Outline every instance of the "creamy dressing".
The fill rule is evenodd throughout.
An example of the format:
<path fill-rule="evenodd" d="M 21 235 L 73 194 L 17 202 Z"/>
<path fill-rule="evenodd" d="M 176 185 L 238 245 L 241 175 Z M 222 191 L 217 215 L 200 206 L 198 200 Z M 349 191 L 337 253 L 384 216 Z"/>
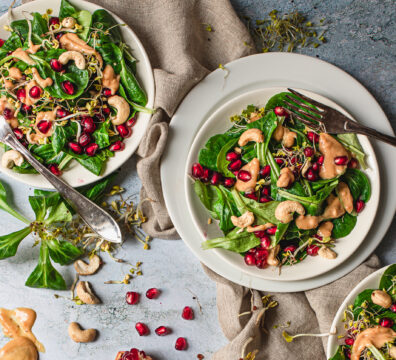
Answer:
<path fill-rule="evenodd" d="M 318 227 L 321 220 L 321 217 L 317 216 L 307 215 L 301 215 L 297 217 L 295 221 L 296 225 L 299 229 L 308 230 L 313 229 Z"/>
<path fill-rule="evenodd" d="M 248 226 L 247 228 L 247 232 L 251 232 L 262 231 L 268 230 L 267 229 L 275 226 L 274 224 L 270 223 L 265 223 L 267 224 L 252 226 Z"/>
<path fill-rule="evenodd" d="M 116 75 L 112 66 L 107 64 L 103 72 L 103 76 L 102 83 L 104 88 L 109 88 L 111 91 L 111 95 L 113 95 L 118 91 L 120 82 L 120 75 Z"/>
<path fill-rule="evenodd" d="M 295 132 L 291 131 L 286 127 L 285 127 L 280 124 L 279 123 L 273 134 L 273 138 L 278 142 L 282 141 L 283 145 L 286 147 L 291 147 L 294 145 L 294 141 L 297 135 Z"/>
<path fill-rule="evenodd" d="M 28 53 L 33 54 L 37 53 L 37 51 L 41 48 L 41 44 L 35 45 L 34 44 L 31 40 L 29 43 L 29 48 L 25 51 Z"/>
<path fill-rule="evenodd" d="M 29 95 L 30 89 L 34 87 L 35 86 L 39 86 L 37 82 L 34 80 L 32 80 L 25 86 L 26 96 L 24 99 L 24 103 L 29 106 L 31 106 L 38 102 L 40 99 L 40 97 L 36 99 L 33 98 Z"/>
<path fill-rule="evenodd" d="M 379 349 L 384 346 L 388 342 L 393 341 L 396 337 L 396 333 L 390 328 L 383 327 L 379 326 L 374 326 L 376 327 L 366 329 L 359 334 L 356 338 L 352 348 L 351 360 L 359 360 L 362 352 L 364 351 L 364 349 L 372 345 Z"/>
<path fill-rule="evenodd" d="M 10 80 L 6 79 L 4 82 L 5 89 L 9 91 L 11 91 L 14 87 L 14 83 Z"/>
<path fill-rule="evenodd" d="M 0 99 L 0 113 L 3 113 L 6 108 L 11 109 L 13 112 L 13 118 L 9 119 L 11 120 L 6 120 L 10 125 L 13 129 L 14 128 L 18 127 L 19 123 L 18 120 L 15 115 L 14 108 L 8 101 L 7 97 L 6 96 L 2 96 Z"/>
<path fill-rule="evenodd" d="M 332 231 L 334 226 L 332 222 L 328 221 L 324 221 L 320 226 L 317 232 L 318 235 L 324 237 L 322 238 L 326 238 L 331 237 Z"/>
<path fill-rule="evenodd" d="M 28 53 L 21 48 L 17 48 L 12 54 L 12 56 L 26 63 L 27 64 L 32 66 L 36 64 L 36 62 L 30 57 Z"/>
<path fill-rule="evenodd" d="M 331 193 L 327 199 L 327 204 L 328 204 L 324 211 L 324 212 L 321 217 L 325 220 L 326 219 L 333 219 L 338 218 L 345 214 L 345 210 L 342 205 L 338 197 L 337 197 L 332 194 Z"/>
<path fill-rule="evenodd" d="M 38 360 L 38 353 L 36 348 L 32 341 L 25 337 L 17 337 L 16 339 L 12 340 L 5 345 L 0 351 L 0 360 Z"/>
<path fill-rule="evenodd" d="M 348 165 L 336 165 L 334 162 L 334 158 L 342 156 L 346 156 L 350 158 L 348 151 L 334 138 L 330 135 L 326 133 L 321 133 L 319 139 L 319 149 L 324 157 L 323 165 L 320 167 L 319 174 L 322 179 L 330 179 L 342 174 L 346 171 Z"/>
<path fill-rule="evenodd" d="M 52 135 L 54 130 L 52 125 L 51 127 L 46 134 L 45 134 L 41 132 L 40 131 L 37 126 L 40 122 L 44 120 L 52 122 L 55 121 L 56 117 L 56 112 L 57 108 L 56 108 L 52 111 L 40 112 L 36 114 L 36 119 L 34 127 L 34 129 L 36 133 L 30 134 L 27 138 L 30 143 L 39 144 L 41 140 L 51 136 Z"/>
<path fill-rule="evenodd" d="M 353 198 L 349 188 L 347 184 L 343 182 L 339 182 L 338 186 L 337 187 L 337 193 L 345 210 L 349 213 L 352 213 L 353 209 L 354 209 Z"/>
<path fill-rule="evenodd" d="M 241 169 L 242 170 L 248 171 L 251 175 L 251 179 L 249 181 L 245 182 L 239 179 L 238 178 L 235 185 L 235 189 L 242 192 L 249 192 L 254 191 L 259 173 L 260 169 L 260 164 L 258 159 L 257 158 L 253 158 L 248 164 L 244 165 Z"/>
<path fill-rule="evenodd" d="M 277 182 L 277 186 L 281 188 L 285 188 L 289 186 L 294 182 L 295 178 L 293 172 L 290 168 L 286 167 L 286 168 L 281 169 L 279 178 L 278 178 Z"/>
<path fill-rule="evenodd" d="M 48 77 L 45 79 L 43 79 L 36 68 L 32 68 L 32 72 L 33 76 L 34 79 L 41 88 L 45 88 L 52 85 L 53 84 L 53 80 L 49 77 Z"/>
<path fill-rule="evenodd" d="M 9 77 L 10 77 L 15 80 L 18 81 L 23 79 L 23 75 L 20 69 L 16 67 L 12 67 L 8 69 L 9 73 Z"/>

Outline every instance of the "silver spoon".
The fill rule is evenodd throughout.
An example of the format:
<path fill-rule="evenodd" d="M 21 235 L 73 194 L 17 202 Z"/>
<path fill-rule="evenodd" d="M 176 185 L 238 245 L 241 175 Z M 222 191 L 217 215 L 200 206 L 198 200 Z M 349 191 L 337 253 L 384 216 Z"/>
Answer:
<path fill-rule="evenodd" d="M 48 180 L 61 195 L 80 216 L 87 225 L 96 233 L 108 241 L 115 243 L 122 243 L 122 235 L 119 226 L 113 217 L 103 209 L 71 187 L 62 180 L 56 176 L 36 159 L 18 140 L 4 117 L 0 115 L 0 141 L 21 153 L 28 162 L 42 175 Z"/>

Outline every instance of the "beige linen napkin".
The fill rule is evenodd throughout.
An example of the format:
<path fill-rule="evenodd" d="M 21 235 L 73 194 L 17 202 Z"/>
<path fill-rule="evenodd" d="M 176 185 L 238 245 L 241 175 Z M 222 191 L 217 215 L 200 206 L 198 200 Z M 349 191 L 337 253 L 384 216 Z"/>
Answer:
<path fill-rule="evenodd" d="M 167 142 L 169 122 L 177 107 L 189 90 L 211 71 L 220 65 L 252 53 L 252 47 L 244 45 L 253 43 L 247 30 L 238 18 L 228 0 L 94 0 L 94 2 L 114 12 L 130 25 L 144 45 L 153 66 L 156 86 L 155 106 L 157 111 L 151 120 L 149 128 L 138 150 L 137 170 L 142 183 L 141 198 L 149 198 L 155 201 L 143 203 L 143 210 L 149 220 L 144 225 L 144 230 L 153 237 L 168 239 L 176 239 L 178 235 L 170 219 L 163 198 L 160 179 L 160 165 L 161 157 Z M 257 359 L 281 359 L 314 360 L 325 359 L 324 342 L 317 338 L 303 338 L 290 344 L 286 343 L 281 336 L 281 328 L 273 329 L 274 325 L 282 325 L 291 320 L 290 332 L 308 332 L 312 333 L 327 332 L 336 310 L 349 290 L 360 280 L 380 265 L 377 257 L 372 257 L 369 261 L 344 278 L 334 283 L 315 290 L 299 293 L 273 294 L 280 306 L 265 313 L 262 329 L 255 323 L 262 307 L 261 293 L 232 283 L 205 268 L 208 274 L 217 284 L 217 300 L 220 324 L 230 343 L 212 357 L 216 360 L 239 360 L 243 346 L 251 336 L 254 340 L 248 344 L 247 350 L 260 349 Z M 251 298 L 256 309 L 251 316 L 237 316 L 251 308 Z M 207 31 L 206 26 L 210 25 L 213 31 Z"/>

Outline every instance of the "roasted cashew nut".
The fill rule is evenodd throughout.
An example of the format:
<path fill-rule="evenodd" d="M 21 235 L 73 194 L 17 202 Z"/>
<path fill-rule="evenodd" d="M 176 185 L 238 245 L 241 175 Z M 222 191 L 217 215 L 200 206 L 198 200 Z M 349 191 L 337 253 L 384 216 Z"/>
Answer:
<path fill-rule="evenodd" d="M 89 282 L 85 281 L 81 281 L 77 284 L 76 289 L 76 291 L 78 298 L 86 304 L 98 304 L 101 302 L 99 298 L 94 294 L 90 286 Z"/>
<path fill-rule="evenodd" d="M 231 216 L 231 221 L 233 224 L 233 225 L 242 229 L 243 229 L 253 224 L 254 220 L 255 220 L 253 212 L 247 211 L 239 217 L 233 216 Z"/>
<path fill-rule="evenodd" d="M 259 129 L 254 128 L 247 130 L 242 133 L 238 141 L 238 145 L 242 147 L 243 146 L 245 146 L 248 142 L 253 141 L 257 143 L 261 143 L 264 142 L 264 137 L 262 131 Z"/>
<path fill-rule="evenodd" d="M 277 256 L 280 250 L 280 246 L 279 244 L 274 247 L 269 249 L 269 251 L 267 261 L 268 265 L 273 266 L 277 266 L 279 263 L 279 259 L 278 261 Z"/>
<path fill-rule="evenodd" d="M 99 256 L 95 255 L 90 259 L 90 260 L 88 264 L 82 260 L 78 260 L 74 262 L 74 267 L 76 271 L 78 274 L 83 276 L 92 275 L 97 272 L 101 264 L 101 260 Z"/>
<path fill-rule="evenodd" d="M 337 253 L 335 252 L 331 249 L 327 247 L 324 246 L 320 248 L 318 252 L 319 256 L 321 256 L 323 258 L 331 260 L 331 259 L 335 259 L 337 257 Z"/>
<path fill-rule="evenodd" d="M 288 223 L 292 221 L 293 219 L 293 215 L 295 212 L 301 215 L 305 215 L 305 208 L 300 203 L 296 201 L 287 200 L 278 204 L 278 205 L 275 210 L 275 217 L 282 223 Z"/>
<path fill-rule="evenodd" d="M 85 69 L 86 65 L 86 61 L 82 53 L 81 53 L 77 51 L 66 51 L 59 56 L 59 62 L 64 65 L 68 63 L 70 60 L 74 61 L 77 68 L 81 70 Z"/>
<path fill-rule="evenodd" d="M 77 322 L 71 322 L 68 328 L 68 333 L 70 337 L 74 342 L 81 343 L 86 343 L 94 341 L 96 337 L 97 333 L 96 329 L 92 329 L 82 330 L 80 326 Z"/>
<path fill-rule="evenodd" d="M 3 155 L 1 161 L 2 166 L 5 168 L 12 168 L 15 164 L 16 166 L 20 166 L 24 163 L 24 159 L 20 152 L 19 152 L 15 150 L 7 150 Z"/>
<path fill-rule="evenodd" d="M 130 113 L 130 107 L 127 101 L 122 97 L 117 95 L 112 95 L 108 100 L 108 104 L 114 107 L 117 111 L 117 112 L 116 116 L 111 119 L 113 120 L 111 120 L 114 125 L 118 125 L 122 124 L 127 121 Z"/>
<path fill-rule="evenodd" d="M 373 303 L 387 309 L 388 308 L 392 305 L 392 300 L 389 294 L 386 292 L 382 290 L 374 290 L 371 295 L 371 299 Z"/>
<path fill-rule="evenodd" d="M 62 27 L 68 28 L 69 29 L 73 28 L 76 24 L 76 19 L 75 19 L 72 17 L 67 17 L 62 20 Z"/>

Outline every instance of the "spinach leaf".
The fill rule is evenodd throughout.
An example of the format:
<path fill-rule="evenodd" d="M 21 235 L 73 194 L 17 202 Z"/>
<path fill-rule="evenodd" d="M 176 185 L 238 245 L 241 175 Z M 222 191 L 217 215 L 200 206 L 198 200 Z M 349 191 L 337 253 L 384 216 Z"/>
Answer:
<path fill-rule="evenodd" d="M 278 223 L 277 228 L 275 235 L 276 236 L 272 239 L 271 244 L 272 246 L 276 246 L 282 239 L 287 231 L 289 227 L 290 223 L 285 223 L 287 224 L 282 223 Z"/>
<path fill-rule="evenodd" d="M 217 220 L 219 220 L 218 216 L 214 210 L 214 202 L 217 201 L 217 193 L 214 186 L 206 185 L 197 179 L 194 184 L 194 190 L 198 197 L 202 203 L 206 208 L 210 214 L 211 217 Z"/>
<path fill-rule="evenodd" d="M 66 0 L 62 0 L 61 3 L 59 14 L 59 16 L 61 19 L 72 16 L 75 12 L 76 14 L 76 9 Z"/>
<path fill-rule="evenodd" d="M 205 147 L 201 149 L 199 153 L 198 160 L 201 165 L 210 169 L 214 171 L 220 171 L 217 167 L 217 162 L 218 154 L 227 143 L 231 140 L 237 138 L 234 136 L 230 136 L 226 134 L 218 134 L 213 136 L 209 139 L 205 145 Z"/>
<path fill-rule="evenodd" d="M 156 111 L 154 110 L 140 105 L 130 100 L 127 95 L 123 85 L 120 82 L 119 91 L 118 89 L 120 96 L 121 96 L 132 106 L 135 111 L 147 113 L 152 114 Z"/>
<path fill-rule="evenodd" d="M 139 84 L 134 74 L 125 63 L 124 59 L 122 59 L 121 64 L 121 82 L 123 85 L 129 98 L 134 102 L 144 107 L 147 103 L 147 96 L 144 91 Z"/>
<path fill-rule="evenodd" d="M 121 49 L 114 43 L 112 42 L 108 42 L 110 43 L 105 43 L 101 44 L 101 46 L 97 48 L 106 64 L 108 64 L 112 66 L 116 74 L 120 74 L 122 69 L 121 63 L 123 56 Z"/>
<path fill-rule="evenodd" d="M 52 147 L 55 153 L 55 154 L 59 154 L 61 151 L 65 146 L 67 142 L 67 133 L 64 126 L 58 126 L 56 125 L 51 139 Z"/>
<path fill-rule="evenodd" d="M 100 199 L 107 187 L 113 179 L 116 173 L 112 173 L 114 174 L 108 176 L 104 179 L 98 182 L 96 182 L 92 187 L 92 185 L 85 189 L 81 189 L 81 193 L 88 198 L 93 201 L 96 202 Z"/>
<path fill-rule="evenodd" d="M 238 227 L 232 231 L 228 233 L 225 237 L 221 237 L 208 240 L 202 243 L 202 248 L 204 249 L 221 248 L 235 252 L 240 253 L 246 252 L 250 249 L 259 245 L 260 241 L 253 233 L 249 233 L 246 231 L 241 232 L 243 233 L 238 233 Z"/>
<path fill-rule="evenodd" d="M 370 183 L 366 175 L 362 171 L 355 169 L 347 169 L 346 173 L 343 176 L 343 178 L 347 184 L 355 201 L 359 199 L 363 200 L 366 204 L 368 202 L 371 196 L 371 188 Z"/>
<path fill-rule="evenodd" d="M 25 284 L 25 285 L 29 287 L 40 288 L 48 288 L 56 290 L 67 290 L 66 284 L 63 278 L 53 266 L 50 259 L 49 253 L 48 242 L 41 242 L 39 262 L 37 266 L 30 275 Z"/>
<path fill-rule="evenodd" d="M 103 32 L 100 32 L 100 41 L 99 46 L 103 42 L 112 42 L 118 45 L 122 42 L 122 37 L 121 32 L 119 26 L 120 26 L 115 20 L 112 15 L 107 12 L 106 10 L 102 9 L 97 9 L 92 15 L 92 24 L 95 28 L 103 30 Z M 104 31 L 109 32 L 105 34 Z"/>
<path fill-rule="evenodd" d="M 22 42 L 20 38 L 16 32 L 13 32 L 0 49 L 0 59 L 1 57 L 0 65 L 14 58 L 10 55 L 6 55 L 11 51 L 13 51 L 23 46 Z"/>
<path fill-rule="evenodd" d="M 67 241 L 62 241 L 55 239 L 51 239 L 47 241 L 48 248 L 50 257 L 53 261 L 61 265 L 67 265 L 71 263 L 83 254 L 83 251 L 69 242 Z"/>
<path fill-rule="evenodd" d="M 4 259 L 10 257 L 15 256 L 16 253 L 18 249 L 18 247 L 22 240 L 31 233 L 32 229 L 30 226 L 28 226 L 18 231 L 11 233 L 7 235 L 0 236 L 0 259 Z"/>
<path fill-rule="evenodd" d="M 333 236 L 335 239 L 342 238 L 346 236 L 352 231 L 355 226 L 357 221 L 357 217 L 352 215 L 348 213 L 345 213 L 342 217 L 332 220 L 334 227 L 332 232 Z"/>
<path fill-rule="evenodd" d="M 228 168 L 228 166 L 230 162 L 226 160 L 226 155 L 229 151 L 232 147 L 233 148 L 237 141 L 237 139 L 233 138 L 224 145 L 221 149 L 217 156 L 216 165 L 217 168 L 224 176 L 229 177 L 235 177 L 235 176 Z"/>
<path fill-rule="evenodd" d="M 79 37 L 85 41 L 87 40 L 90 30 L 91 23 L 92 19 L 92 16 L 90 12 L 86 10 L 82 10 L 74 14 L 74 15 L 79 25 L 80 25 L 84 28 L 78 33 Z"/>
<path fill-rule="evenodd" d="M 393 294 L 393 292 L 388 290 L 390 290 L 395 287 L 394 286 L 394 282 L 391 280 L 395 279 L 396 275 L 396 264 L 392 264 L 394 265 L 389 266 L 384 273 L 381 278 L 379 286 L 379 289 L 387 291 L 391 295 L 393 300 L 396 300 L 396 294 Z"/>
<path fill-rule="evenodd" d="M 40 222 L 43 221 L 47 213 L 47 206 L 46 202 L 45 197 L 41 196 L 29 196 L 29 202 L 35 214 L 36 220 Z"/>
<path fill-rule="evenodd" d="M 29 28 L 27 20 L 23 19 L 25 20 L 17 20 L 13 21 L 10 25 L 13 31 L 18 34 L 21 40 L 21 46 L 18 47 L 22 47 L 22 44 L 27 41 Z"/>
<path fill-rule="evenodd" d="M 43 145 L 36 145 L 32 146 L 30 150 L 40 161 L 44 161 L 48 164 L 60 164 L 64 159 L 66 155 L 65 153 L 61 151 L 57 155 L 54 151 L 52 144 L 45 144 Z"/>
<path fill-rule="evenodd" d="M 41 44 L 43 37 L 42 39 L 41 35 L 47 33 L 48 31 L 47 21 L 43 18 L 41 14 L 37 12 L 33 12 L 32 29 L 32 39 L 33 43 L 37 44 Z"/>
<path fill-rule="evenodd" d="M 91 157 L 83 154 L 81 155 L 73 153 L 70 150 L 69 154 L 83 166 L 88 170 L 98 176 L 100 175 L 104 167 L 104 160 L 101 159 L 99 154 L 95 156 Z"/>
<path fill-rule="evenodd" d="M 363 169 L 367 169 L 367 165 L 365 159 L 366 156 L 356 135 L 357 134 L 350 133 L 346 133 L 348 134 L 338 134 L 337 136 L 337 140 L 346 148 L 351 151 L 354 156 L 356 157 Z"/>
<path fill-rule="evenodd" d="M 7 193 L 5 188 L 3 184 L 0 182 L 0 209 L 1 209 L 7 212 L 19 220 L 27 224 L 30 224 L 30 220 L 29 222 L 24 216 L 20 214 L 16 211 L 9 205 L 9 201 L 7 199 Z"/>
<path fill-rule="evenodd" d="M 63 201 L 58 204 L 50 209 L 48 216 L 45 221 L 46 224 L 49 224 L 61 222 L 70 222 L 72 219 L 72 215 L 70 211 L 64 202 Z"/>
<path fill-rule="evenodd" d="M 99 125 L 98 129 L 92 134 L 95 141 L 98 145 L 100 149 L 102 149 L 110 145 L 110 141 L 109 132 L 110 125 L 109 121 L 105 121 Z"/>
<path fill-rule="evenodd" d="M 338 346 L 337 351 L 329 360 L 347 360 L 346 355 L 345 357 L 344 349 L 348 347 L 344 345 L 340 346 L 342 345 Z"/>

